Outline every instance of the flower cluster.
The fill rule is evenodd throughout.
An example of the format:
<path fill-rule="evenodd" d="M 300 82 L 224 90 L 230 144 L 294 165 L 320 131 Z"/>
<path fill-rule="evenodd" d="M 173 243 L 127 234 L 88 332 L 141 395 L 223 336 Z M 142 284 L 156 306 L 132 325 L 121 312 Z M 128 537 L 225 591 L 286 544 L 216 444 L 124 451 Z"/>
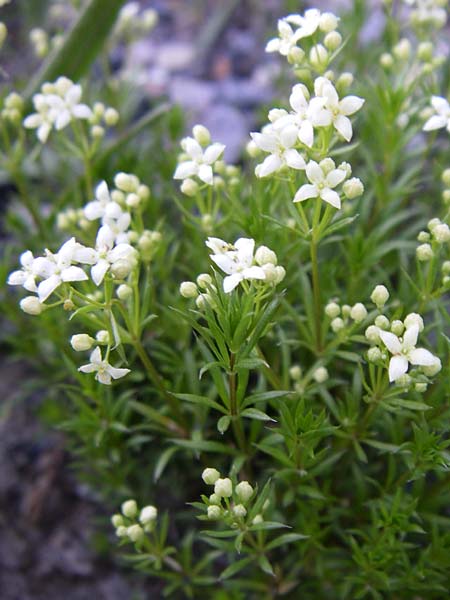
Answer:
<path fill-rule="evenodd" d="M 285 269 L 277 264 L 277 257 L 275 253 L 265 246 L 259 246 L 255 253 L 255 240 L 248 238 L 239 238 L 233 245 L 216 237 L 209 237 L 205 244 L 214 253 L 210 255 L 211 260 L 227 275 L 223 281 L 223 289 L 225 293 L 230 293 L 241 283 L 247 280 L 258 280 L 273 285 L 280 283 L 285 278 Z M 180 287 L 180 291 L 183 296 L 188 298 L 204 296 L 199 293 L 196 283 L 191 282 L 183 282 Z M 206 274 L 202 274 L 197 279 L 198 287 L 206 289 L 212 287 L 212 278 Z"/>
<path fill-rule="evenodd" d="M 266 46 L 266 52 L 272 53 L 277 52 L 288 59 L 290 63 L 298 66 L 308 62 L 316 71 L 323 72 L 326 68 L 330 59 L 329 52 L 333 52 L 342 44 L 342 37 L 336 30 L 339 23 L 339 18 L 331 12 L 322 13 L 317 9 L 313 8 L 306 11 L 304 15 L 292 14 L 278 21 L 278 37 L 270 40 Z M 318 34 L 323 34 L 323 39 L 318 43 Z M 303 47 L 298 46 L 300 41 Z"/>
<path fill-rule="evenodd" d="M 226 477 L 222 478 L 220 472 L 214 468 L 206 468 L 202 474 L 202 478 L 206 485 L 214 486 L 214 492 L 208 497 L 202 495 L 202 499 L 207 508 L 207 518 L 211 520 L 222 520 L 229 525 L 233 527 L 243 525 L 249 512 L 249 506 L 255 497 L 255 491 L 248 481 L 242 481 L 237 484 L 233 484 L 232 480 Z M 262 522 L 263 518 L 262 514 L 258 514 L 252 517 L 251 524 L 255 525 Z"/>
<path fill-rule="evenodd" d="M 113 37 L 117 42 L 124 41 L 130 42 L 131 40 L 139 38 L 150 32 L 156 25 L 158 21 L 158 13 L 153 9 L 148 9 L 142 10 L 139 2 L 132 1 L 125 4 L 121 9 L 118 16 L 113 33 Z"/>
<path fill-rule="evenodd" d="M 397 319 L 391 320 L 384 314 L 379 314 L 375 319 L 374 324 L 369 326 L 365 332 L 365 336 L 371 346 L 367 354 L 369 362 L 381 365 L 388 365 L 389 382 L 395 382 L 403 387 L 409 387 L 412 383 L 419 384 L 418 391 L 423 390 L 423 384 L 427 383 L 427 377 L 431 377 L 441 370 L 441 360 L 425 348 L 416 347 L 419 334 L 424 328 L 423 318 L 418 313 L 410 313 L 403 320 Z M 387 289 L 383 286 L 377 286 L 370 297 L 381 311 L 389 296 Z M 407 374 L 410 364 L 414 368 Z"/>
<path fill-rule="evenodd" d="M 426 262 L 432 259 L 435 255 L 435 251 L 441 246 L 450 242 L 450 229 L 448 225 L 437 218 L 429 220 L 427 227 L 429 231 L 421 231 L 418 235 L 418 240 L 420 244 L 416 249 L 416 255 L 418 260 L 422 262 Z"/>
<path fill-rule="evenodd" d="M 367 318 L 368 312 L 364 304 L 360 302 L 356 303 L 352 306 L 347 304 L 339 305 L 338 300 L 331 300 L 325 307 L 325 314 L 330 320 L 330 326 L 333 332 L 336 333 L 343 330 L 350 325 L 352 320 L 355 323 L 361 323 Z"/>
<path fill-rule="evenodd" d="M 423 126 L 423 131 L 431 131 L 443 128 L 446 128 L 450 134 L 450 104 L 446 98 L 438 96 L 432 96 L 430 110 L 431 114 Z"/>
<path fill-rule="evenodd" d="M 115 528 L 115 532 L 118 537 L 126 541 L 137 543 L 143 539 L 146 533 L 153 532 L 158 514 L 157 508 L 152 505 L 146 506 L 139 510 L 136 502 L 133 498 L 124 502 L 121 507 L 121 513 L 114 514 L 111 519 L 112 524 Z"/>
<path fill-rule="evenodd" d="M 192 129 L 193 137 L 187 137 L 181 140 L 181 145 L 183 152 L 178 158 L 178 164 L 173 177 L 178 180 L 183 180 L 181 187 L 181 191 L 187 195 L 194 195 L 198 189 L 198 182 L 191 177 L 196 177 L 204 184 L 212 186 L 214 182 L 215 167 L 225 149 L 224 145 L 220 143 L 211 143 L 211 138 L 210 133 L 207 128 L 201 125 L 197 125 Z"/>
<path fill-rule="evenodd" d="M 60 77 L 53 83 L 46 82 L 42 85 L 41 92 L 33 96 L 33 102 L 36 112 L 26 117 L 24 121 L 24 127 L 32 129 L 37 129 L 37 136 L 41 143 L 46 142 L 52 129 L 59 130 L 63 130 L 73 119 L 89 119 L 92 115 L 92 110 L 85 104 L 81 103 L 82 89 L 80 85 L 75 84 L 69 79 L 65 77 Z"/>
<path fill-rule="evenodd" d="M 413 25 L 420 26 L 430 26 L 433 28 L 441 28 L 445 25 L 447 18 L 446 7 L 448 0 L 404 0 L 404 2 L 412 8 L 410 18 Z"/>

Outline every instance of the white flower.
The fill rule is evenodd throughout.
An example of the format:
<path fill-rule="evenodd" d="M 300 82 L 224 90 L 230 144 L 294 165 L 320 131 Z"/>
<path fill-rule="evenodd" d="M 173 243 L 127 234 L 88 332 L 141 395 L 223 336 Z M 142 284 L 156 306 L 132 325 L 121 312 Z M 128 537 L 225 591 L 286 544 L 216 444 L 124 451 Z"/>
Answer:
<path fill-rule="evenodd" d="M 224 253 L 211 255 L 211 259 L 228 275 L 223 282 L 223 288 L 225 293 L 229 293 L 245 279 L 255 279 L 264 280 L 266 276 L 264 271 L 261 267 L 253 265 L 253 258 L 255 243 L 254 239 L 240 238 L 234 243 L 234 250 L 230 250 Z"/>
<path fill-rule="evenodd" d="M 224 144 L 214 143 L 203 149 L 199 143 L 192 137 L 188 137 L 181 140 L 181 145 L 185 153 L 189 156 L 190 160 L 182 162 L 178 165 L 174 174 L 174 179 L 185 179 L 196 175 L 200 180 L 209 185 L 213 185 L 213 170 L 212 166 L 219 158 L 222 154 L 225 148 Z"/>
<path fill-rule="evenodd" d="M 59 77 L 54 84 L 45 83 L 42 87 L 41 92 L 33 96 L 33 102 L 36 112 L 26 117 L 23 123 L 26 128 L 37 129 L 37 134 L 38 138 L 42 143 L 46 142 L 52 128 L 60 130 L 66 127 L 72 119 L 89 119 L 92 114 L 91 109 L 85 104 L 80 103 L 82 93 L 82 89 L 80 85 L 76 85 L 70 80 L 64 77 Z"/>
<path fill-rule="evenodd" d="M 22 270 L 16 270 L 9 275 L 7 282 L 10 285 L 22 285 L 27 290 L 31 292 L 36 292 L 37 288 L 35 280 L 37 275 L 35 267 L 35 259 L 31 251 L 26 251 L 20 255 L 20 262 L 22 266 Z"/>
<path fill-rule="evenodd" d="M 449 103 L 445 98 L 437 96 L 432 96 L 431 104 L 436 114 L 430 117 L 426 122 L 423 127 L 423 131 L 430 131 L 438 129 L 445 127 L 450 133 L 450 107 Z"/>
<path fill-rule="evenodd" d="M 130 261 L 135 253 L 134 247 L 126 243 L 120 243 L 114 247 L 115 239 L 115 235 L 111 228 L 107 225 L 103 225 L 99 230 L 97 236 L 95 249 L 89 248 L 82 248 L 77 250 L 75 254 L 76 258 L 81 262 L 92 265 L 91 270 L 91 277 L 95 285 L 99 286 L 102 282 L 107 272 L 120 260 Z"/>
<path fill-rule="evenodd" d="M 312 147 L 314 140 L 314 127 L 326 126 L 330 124 L 329 112 L 323 108 L 325 103 L 325 98 L 313 98 L 308 102 L 308 89 L 302 84 L 297 84 L 293 86 L 289 101 L 293 112 L 282 115 L 275 121 L 275 128 L 279 129 L 289 125 L 294 125 L 298 131 L 298 139 L 308 147 Z"/>
<path fill-rule="evenodd" d="M 95 194 L 95 200 L 88 202 L 84 208 L 84 215 L 89 220 L 94 220 L 105 217 L 107 218 L 118 219 L 122 214 L 122 210 L 119 204 L 111 199 L 108 187 L 105 181 L 103 181 L 96 187 Z"/>
<path fill-rule="evenodd" d="M 259 133 L 251 133 L 252 138 L 258 147 L 262 150 L 269 153 L 265 160 L 255 168 L 255 174 L 259 177 L 265 177 L 279 170 L 285 165 L 291 168 L 299 170 L 304 169 L 306 164 L 301 154 L 292 147 L 297 143 L 298 134 L 298 130 L 294 125 L 289 125 L 279 131 L 272 125 L 268 125 Z"/>
<path fill-rule="evenodd" d="M 85 373 L 91 373 L 95 372 L 95 379 L 101 383 L 107 385 L 111 385 L 111 379 L 118 379 L 127 375 L 130 371 L 130 369 L 124 368 L 116 368 L 111 366 L 107 360 L 102 360 L 100 348 L 97 346 L 91 354 L 89 363 L 78 368 L 78 371 Z"/>
<path fill-rule="evenodd" d="M 291 27 L 287 19 L 278 19 L 278 37 L 271 39 L 267 44 L 265 50 L 269 53 L 277 52 L 281 55 L 287 57 L 295 47 L 299 38 L 296 31 Z"/>
<path fill-rule="evenodd" d="M 79 267 L 71 265 L 75 260 L 75 253 L 84 247 L 80 244 L 76 242 L 75 238 L 72 238 L 64 243 L 56 254 L 52 254 L 48 249 L 45 256 L 36 258 L 34 262 L 34 268 L 38 276 L 44 278 L 37 287 L 37 291 L 40 301 L 43 302 L 64 282 L 69 282 L 80 281 L 88 279 L 86 273 Z M 78 259 L 76 262 L 83 262 Z"/>
<path fill-rule="evenodd" d="M 320 24 L 321 18 L 321 14 L 318 9 L 312 8 L 313 9 L 306 10 L 303 16 L 297 15 L 290 15 L 285 19 L 289 22 L 293 23 L 299 27 L 296 32 L 297 39 L 301 39 L 303 38 L 312 36 L 317 30 Z"/>
<path fill-rule="evenodd" d="M 207 241 L 204 244 L 216 254 L 220 254 L 228 252 L 229 250 L 233 250 L 233 245 L 219 238 L 212 237 L 208 237 Z"/>
<path fill-rule="evenodd" d="M 329 118 L 334 127 L 347 142 L 351 140 L 353 134 L 351 120 L 347 117 L 358 111 L 362 106 L 366 100 L 356 96 L 346 96 L 340 100 L 337 92 L 331 81 L 324 77 L 318 77 L 314 83 L 315 93 L 317 97 L 321 97 L 325 99 L 324 107 L 329 113 Z"/>
<path fill-rule="evenodd" d="M 305 184 L 299 188 L 294 198 L 293 202 L 300 202 L 310 198 L 314 198 L 319 197 L 337 209 L 341 209 L 341 203 L 339 194 L 333 189 L 345 179 L 347 172 L 339 168 L 330 170 L 326 175 L 320 166 L 314 161 L 310 161 L 306 168 L 306 175 L 311 184 Z"/>
<path fill-rule="evenodd" d="M 389 378 L 390 382 L 395 381 L 408 371 L 408 363 L 413 365 L 426 366 L 432 366 L 439 360 L 430 352 L 423 348 L 415 348 L 419 332 L 419 326 L 415 324 L 406 329 L 403 338 L 399 338 L 393 333 L 381 330 L 379 332 L 379 336 L 389 351 L 392 355 L 389 365 Z"/>
<path fill-rule="evenodd" d="M 115 218 L 104 216 L 102 220 L 102 224 L 108 226 L 114 235 L 115 241 L 116 244 L 125 243 L 129 243 L 129 234 L 128 230 L 130 226 L 131 222 L 131 217 L 130 213 L 126 212 L 122 212 L 119 217 Z"/>

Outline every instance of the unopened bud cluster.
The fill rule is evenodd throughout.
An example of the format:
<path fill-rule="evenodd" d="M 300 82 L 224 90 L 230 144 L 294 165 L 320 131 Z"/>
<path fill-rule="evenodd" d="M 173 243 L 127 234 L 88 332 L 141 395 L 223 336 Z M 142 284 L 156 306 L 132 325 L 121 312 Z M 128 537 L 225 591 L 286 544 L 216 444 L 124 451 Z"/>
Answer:
<path fill-rule="evenodd" d="M 352 325 L 352 322 L 359 323 L 365 320 L 368 314 L 367 310 L 363 303 L 359 302 L 352 305 L 345 304 L 341 305 L 335 300 L 332 300 L 327 303 L 324 310 L 326 315 L 330 320 L 330 326 L 333 332 L 337 333 Z"/>
<path fill-rule="evenodd" d="M 157 509 L 152 505 L 145 506 L 141 509 L 139 509 L 135 500 L 131 499 L 124 502 L 121 507 L 121 512 L 112 516 L 111 520 L 112 524 L 115 528 L 115 532 L 118 537 L 125 541 L 135 543 L 140 543 L 144 538 L 146 534 L 154 530 L 158 513 Z"/>

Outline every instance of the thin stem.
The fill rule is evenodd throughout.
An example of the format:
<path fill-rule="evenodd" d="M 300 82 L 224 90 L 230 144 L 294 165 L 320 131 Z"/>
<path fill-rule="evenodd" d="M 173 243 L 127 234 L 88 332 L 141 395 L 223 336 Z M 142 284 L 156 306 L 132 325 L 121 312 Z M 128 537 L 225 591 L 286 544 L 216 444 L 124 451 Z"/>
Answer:
<path fill-rule="evenodd" d="M 232 426 L 236 439 L 241 450 L 246 454 L 246 445 L 245 434 L 243 429 L 241 420 L 239 416 L 237 402 L 237 374 L 234 369 L 235 361 L 235 354 L 230 351 L 230 362 L 229 385 L 229 390 L 230 410 L 232 417 Z"/>
<path fill-rule="evenodd" d="M 316 349 L 319 354 L 322 350 L 322 342 L 321 337 L 322 329 L 321 325 L 322 313 L 321 300 L 320 281 L 318 263 L 317 245 L 314 234 L 310 244 L 310 253 L 312 269 L 312 278 L 314 302 Z"/>

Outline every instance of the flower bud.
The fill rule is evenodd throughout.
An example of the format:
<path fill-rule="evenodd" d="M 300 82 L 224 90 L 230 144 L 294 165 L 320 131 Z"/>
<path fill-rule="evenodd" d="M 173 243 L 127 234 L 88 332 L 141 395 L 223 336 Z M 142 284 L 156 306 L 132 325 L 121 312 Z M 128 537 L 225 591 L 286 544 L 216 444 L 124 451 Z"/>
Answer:
<path fill-rule="evenodd" d="M 431 233 L 432 231 L 433 233 L 434 228 L 442 224 L 441 220 L 438 218 L 433 218 L 428 222 L 427 226 Z"/>
<path fill-rule="evenodd" d="M 256 251 L 255 255 L 255 259 L 258 265 L 262 266 L 269 263 L 270 264 L 277 265 L 277 257 L 275 252 L 265 246 L 260 246 Z"/>
<path fill-rule="evenodd" d="M 261 514 L 257 514 L 252 521 L 253 526 L 254 525 L 261 524 L 263 521 L 263 516 Z"/>
<path fill-rule="evenodd" d="M 132 208 L 136 208 L 141 204 L 141 200 L 140 196 L 136 193 L 131 193 L 126 196 L 126 200 L 125 202 L 128 207 Z"/>
<path fill-rule="evenodd" d="M 123 301 L 125 301 L 131 297 L 133 293 L 132 287 L 126 284 L 122 284 L 120 285 L 119 285 L 116 292 L 119 299 Z"/>
<path fill-rule="evenodd" d="M 389 299 L 389 292 L 384 285 L 377 285 L 374 289 L 370 297 L 372 301 L 379 309 L 383 307 Z"/>
<path fill-rule="evenodd" d="M 104 128 L 99 125 L 93 125 L 90 130 L 90 131 L 92 138 L 96 139 L 100 139 L 104 137 L 105 133 L 105 132 Z"/>
<path fill-rule="evenodd" d="M 380 361 L 382 357 L 382 355 L 381 351 L 378 347 L 374 346 L 376 347 L 371 347 L 367 352 L 367 358 L 369 362 L 375 363 Z"/>
<path fill-rule="evenodd" d="M 420 231 L 417 237 L 417 240 L 422 243 L 428 242 L 430 239 L 430 235 L 429 233 L 425 231 Z"/>
<path fill-rule="evenodd" d="M 403 38 L 393 47 L 393 52 L 395 56 L 398 60 L 405 61 L 409 58 L 411 51 L 411 44 L 407 38 Z"/>
<path fill-rule="evenodd" d="M 338 317 L 337 317 L 332 320 L 330 324 L 331 328 L 334 333 L 337 333 L 343 329 L 344 329 L 345 325 L 345 324 L 342 318 Z"/>
<path fill-rule="evenodd" d="M 442 223 L 438 225 L 433 229 L 432 234 L 435 239 L 438 243 L 446 243 L 450 241 L 450 230 L 449 226 L 445 223 Z"/>
<path fill-rule="evenodd" d="M 422 262 L 426 262 L 432 259 L 434 255 L 434 253 L 430 244 L 426 243 L 419 245 L 416 249 L 416 256 L 418 260 Z"/>
<path fill-rule="evenodd" d="M 409 388 L 412 382 L 411 376 L 407 374 L 402 374 L 399 378 L 395 380 L 395 384 L 400 387 L 405 388 Z"/>
<path fill-rule="evenodd" d="M 432 377 L 438 373 L 442 368 L 441 360 L 437 357 L 435 357 L 436 361 L 432 365 L 426 366 L 422 366 L 421 369 L 426 376 L 428 377 Z"/>
<path fill-rule="evenodd" d="M 326 33 L 334 31 L 338 27 L 339 19 L 337 16 L 330 12 L 325 12 L 321 14 L 319 21 L 319 26 L 320 30 Z"/>
<path fill-rule="evenodd" d="M 292 365 L 289 370 L 289 374 L 292 380 L 297 381 L 301 379 L 302 375 L 302 370 L 300 366 L 298 365 Z"/>
<path fill-rule="evenodd" d="M 129 259 L 120 259 L 116 261 L 111 265 L 111 272 L 113 276 L 117 279 L 121 280 L 127 277 L 130 273 L 133 267 L 133 262 Z"/>
<path fill-rule="evenodd" d="M 363 304 L 361 303 L 357 303 L 352 307 L 350 315 L 352 319 L 356 322 L 360 322 L 364 320 L 367 316 L 367 310 Z"/>
<path fill-rule="evenodd" d="M 230 497 L 232 494 L 232 481 L 228 478 L 220 478 L 215 481 L 214 493 L 221 497 Z"/>
<path fill-rule="evenodd" d="M 441 179 L 445 186 L 450 187 L 450 168 L 448 168 L 444 170 L 441 176 Z"/>
<path fill-rule="evenodd" d="M 324 367 L 319 367 L 313 372 L 313 376 L 314 380 L 318 383 L 323 383 L 328 380 L 329 376 L 328 370 Z"/>
<path fill-rule="evenodd" d="M 362 195 L 364 191 L 364 186 L 362 182 L 359 178 L 351 178 L 343 184 L 343 191 L 345 195 L 348 199 L 353 199 Z"/>
<path fill-rule="evenodd" d="M 122 525 L 118 527 L 117 526 L 116 532 L 115 532 L 118 537 L 127 537 L 127 527 Z"/>
<path fill-rule="evenodd" d="M 141 524 L 146 525 L 151 522 L 155 520 L 157 517 L 157 508 L 151 505 L 150 505 L 143 507 L 140 513 L 139 520 Z"/>
<path fill-rule="evenodd" d="M 322 170 L 326 176 L 328 173 L 336 168 L 335 162 L 329 157 L 327 157 L 320 161 L 319 165 Z"/>
<path fill-rule="evenodd" d="M 220 505 L 221 501 L 221 499 L 218 495 L 213 493 L 209 497 L 209 502 L 212 504 Z"/>
<path fill-rule="evenodd" d="M 278 284 L 285 278 L 286 274 L 284 267 L 280 266 L 276 266 L 275 269 L 275 271 L 276 277 L 274 282 L 276 286 Z"/>
<path fill-rule="evenodd" d="M 426 392 L 428 386 L 427 383 L 423 382 L 416 382 L 414 386 L 415 391 L 422 393 Z"/>
<path fill-rule="evenodd" d="M 329 302 L 325 307 L 325 313 L 328 317 L 332 319 L 336 317 L 340 314 L 340 309 L 339 305 L 335 302 Z"/>
<path fill-rule="evenodd" d="M 242 481 L 236 486 L 235 491 L 240 500 L 245 503 L 246 502 L 250 499 L 253 494 L 254 491 L 252 486 L 246 481 Z"/>
<path fill-rule="evenodd" d="M 136 501 L 133 499 L 132 499 L 125 501 L 121 506 L 121 510 L 123 515 L 129 518 L 134 518 L 137 516 L 138 510 Z"/>
<path fill-rule="evenodd" d="M 442 270 L 444 274 L 449 275 L 450 273 L 450 261 L 444 261 L 444 262 L 442 265 Z"/>
<path fill-rule="evenodd" d="M 68 312 L 74 310 L 76 307 L 72 300 L 69 298 L 63 301 L 63 309 Z"/>
<path fill-rule="evenodd" d="M 233 507 L 233 514 L 238 518 L 243 518 L 246 516 L 247 512 L 247 511 L 243 504 L 238 504 Z"/>
<path fill-rule="evenodd" d="M 311 48 L 309 55 L 309 60 L 312 66 L 318 71 L 322 71 L 327 64 L 329 56 L 327 51 L 322 44 L 317 44 Z"/>
<path fill-rule="evenodd" d="M 208 485 L 213 485 L 219 480 L 220 476 L 220 475 L 219 471 L 214 468 L 207 468 L 203 471 L 202 476 L 202 478 L 204 482 Z"/>
<path fill-rule="evenodd" d="M 111 517 L 111 521 L 112 525 L 116 528 L 120 527 L 124 525 L 124 521 L 123 516 L 119 514 L 116 514 Z"/>
<path fill-rule="evenodd" d="M 0 48 L 2 47 L 6 39 L 8 32 L 7 28 L 4 22 L 0 22 Z"/>
<path fill-rule="evenodd" d="M 338 48 L 342 43 L 342 37 L 340 33 L 336 31 L 332 31 L 325 36 L 324 41 L 325 48 L 332 52 Z"/>
<path fill-rule="evenodd" d="M 92 337 L 87 334 L 76 334 L 71 337 L 70 343 L 72 347 L 76 351 L 86 351 L 91 348 L 95 341 Z"/>
<path fill-rule="evenodd" d="M 247 143 L 246 148 L 247 153 L 251 158 L 255 158 L 260 154 L 260 150 L 259 148 L 253 140 L 251 140 Z"/>
<path fill-rule="evenodd" d="M 406 329 L 414 325 L 416 325 L 419 327 L 419 331 L 422 332 L 424 328 L 424 322 L 422 316 L 416 313 L 409 313 L 404 320 L 404 324 Z"/>
<path fill-rule="evenodd" d="M 114 126 L 118 123 L 119 119 L 119 114 L 117 110 L 113 108 L 109 108 L 105 111 L 104 116 L 104 120 L 107 126 Z"/>
<path fill-rule="evenodd" d="M 36 296 L 27 296 L 20 301 L 19 305 L 23 312 L 27 313 L 27 314 L 35 316 L 41 314 L 44 308 L 43 304 L 39 300 Z"/>
<path fill-rule="evenodd" d="M 205 146 L 209 145 L 211 142 L 211 136 L 209 130 L 204 126 L 200 124 L 196 124 L 193 128 L 192 132 L 195 139 L 200 145 Z"/>
<path fill-rule="evenodd" d="M 96 340 L 101 344 L 108 344 L 110 340 L 109 339 L 109 334 L 107 330 L 99 330 L 96 334 Z"/>
<path fill-rule="evenodd" d="M 207 273 L 203 273 L 199 275 L 198 276 L 196 280 L 197 285 L 202 289 L 207 289 L 214 284 L 211 276 Z"/>
<path fill-rule="evenodd" d="M 222 511 L 220 507 L 216 505 L 209 505 L 207 509 L 207 513 L 208 519 L 215 520 L 219 519 L 221 515 Z"/>
<path fill-rule="evenodd" d="M 348 89 L 352 84 L 354 80 L 354 77 L 352 73 L 348 72 L 345 72 L 341 74 L 337 80 L 336 85 L 339 90 L 340 91 L 344 91 Z"/>
<path fill-rule="evenodd" d="M 305 52 L 300 48 L 298 46 L 294 46 L 289 52 L 287 56 L 287 59 L 290 65 L 300 65 L 303 61 L 305 56 Z"/>
<path fill-rule="evenodd" d="M 185 298 L 197 298 L 198 294 L 198 292 L 197 285 L 193 282 L 189 281 L 185 281 L 180 284 L 179 293 Z"/>
<path fill-rule="evenodd" d="M 375 320 L 375 326 L 383 330 L 388 330 L 390 326 L 390 323 L 386 316 L 382 315 L 378 315 Z"/>
<path fill-rule="evenodd" d="M 423 42 L 418 45 L 417 51 L 417 55 L 420 60 L 427 62 L 431 61 L 433 57 L 433 52 L 434 48 L 432 42 Z"/>
<path fill-rule="evenodd" d="M 351 310 L 351 306 L 347 304 L 343 304 L 341 308 L 342 316 L 345 318 L 350 316 Z"/>
<path fill-rule="evenodd" d="M 388 53 L 383 53 L 380 58 L 380 62 L 381 66 L 387 69 L 391 68 L 394 63 L 394 61 L 392 55 Z"/>
<path fill-rule="evenodd" d="M 128 193 L 135 192 L 137 188 L 137 178 L 129 174 L 123 172 L 119 172 L 114 178 L 114 183 L 117 188 L 122 191 Z"/>
<path fill-rule="evenodd" d="M 188 178 L 183 180 L 180 187 L 181 192 L 186 195 L 190 197 L 192 197 L 196 195 L 198 191 L 199 187 L 199 186 L 196 181 L 190 178 Z"/>
<path fill-rule="evenodd" d="M 127 534 L 131 541 L 136 542 L 138 542 L 144 535 L 144 531 L 140 525 L 136 524 L 127 528 Z"/>
<path fill-rule="evenodd" d="M 443 201 L 447 206 L 450 202 L 450 189 L 447 189 L 442 192 L 442 199 Z"/>
<path fill-rule="evenodd" d="M 379 342 L 380 338 L 379 333 L 379 329 L 376 325 L 371 325 L 366 329 L 365 333 L 365 337 L 371 344 L 375 344 Z"/>
<path fill-rule="evenodd" d="M 400 336 L 403 334 L 404 329 L 404 325 L 402 321 L 398 320 L 394 320 L 391 324 L 391 330 L 395 335 Z"/>

